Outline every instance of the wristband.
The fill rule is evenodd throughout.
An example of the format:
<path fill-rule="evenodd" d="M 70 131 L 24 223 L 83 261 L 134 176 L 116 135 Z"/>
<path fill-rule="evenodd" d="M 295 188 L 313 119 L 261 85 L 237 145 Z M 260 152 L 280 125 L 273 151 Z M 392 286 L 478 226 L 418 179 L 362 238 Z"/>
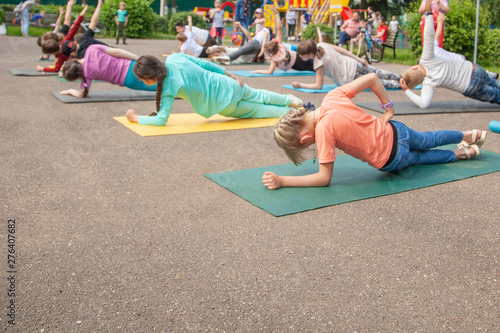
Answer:
<path fill-rule="evenodd" d="M 425 12 L 424 15 L 428 16 L 429 15 L 433 15 L 433 13 L 431 12 Z"/>
<path fill-rule="evenodd" d="M 381 103 L 380 105 L 381 109 L 385 110 L 386 109 L 391 108 L 395 105 L 394 104 L 392 99 L 386 104 Z"/>

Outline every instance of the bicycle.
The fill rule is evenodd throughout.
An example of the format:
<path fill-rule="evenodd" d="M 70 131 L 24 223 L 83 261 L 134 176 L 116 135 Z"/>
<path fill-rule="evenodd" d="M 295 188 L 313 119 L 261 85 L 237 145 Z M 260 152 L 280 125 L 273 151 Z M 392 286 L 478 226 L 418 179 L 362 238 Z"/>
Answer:
<path fill-rule="evenodd" d="M 95 38 L 99 38 L 97 39 L 104 38 L 107 34 L 108 30 L 107 26 L 103 23 L 99 21 L 94 29 L 94 34 Z M 81 26 L 86 32 L 90 23 L 82 23 Z"/>
<path fill-rule="evenodd" d="M 362 47 L 368 63 L 376 63 L 380 62 L 383 58 L 383 53 L 381 45 L 377 42 L 372 39 L 370 35 L 370 31 L 362 26 L 358 31 L 362 34 L 363 42 Z"/>

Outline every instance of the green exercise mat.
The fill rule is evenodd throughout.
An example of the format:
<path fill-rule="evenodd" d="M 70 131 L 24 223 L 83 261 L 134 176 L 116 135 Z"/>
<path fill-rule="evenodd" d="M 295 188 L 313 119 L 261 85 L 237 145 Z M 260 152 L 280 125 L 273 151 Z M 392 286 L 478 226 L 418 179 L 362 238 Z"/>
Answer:
<path fill-rule="evenodd" d="M 382 172 L 348 155 L 337 156 L 332 179 L 332 184 L 328 187 L 304 188 L 283 188 L 276 190 L 267 190 L 262 183 L 263 172 L 270 171 L 281 175 L 296 176 L 310 174 L 318 171 L 318 164 L 313 164 L 311 160 L 307 161 L 302 166 L 296 166 L 292 163 L 272 166 L 209 174 L 205 176 L 245 200 L 275 216 L 282 216 L 333 205 L 412 190 L 476 176 L 500 171 L 500 154 L 484 151 L 476 159 L 443 164 L 412 166 L 398 173 Z M 450 145 L 442 148 L 456 149 L 456 145 Z"/>
<path fill-rule="evenodd" d="M 465 100 L 443 101 L 437 101 L 431 102 L 430 108 L 424 109 L 420 108 L 412 102 L 394 102 L 395 111 L 396 115 L 428 114 L 435 113 L 453 113 L 476 112 L 500 112 L 500 105 L 486 102 L 483 102 L 471 99 L 467 99 Z M 381 110 L 379 102 L 374 102 L 370 103 L 356 103 L 356 105 L 378 112 L 383 113 L 385 112 Z"/>
<path fill-rule="evenodd" d="M 42 72 L 38 71 L 35 69 L 26 69 L 14 68 L 9 71 L 15 76 L 53 76 L 59 74 L 56 72 Z"/>
<path fill-rule="evenodd" d="M 88 97 L 79 98 L 68 95 L 62 95 L 58 92 L 53 92 L 53 95 L 59 100 L 64 103 L 81 103 L 104 102 L 136 101 L 151 100 L 155 100 L 156 96 L 156 91 L 120 90 L 108 90 L 104 91 L 91 91 Z"/>

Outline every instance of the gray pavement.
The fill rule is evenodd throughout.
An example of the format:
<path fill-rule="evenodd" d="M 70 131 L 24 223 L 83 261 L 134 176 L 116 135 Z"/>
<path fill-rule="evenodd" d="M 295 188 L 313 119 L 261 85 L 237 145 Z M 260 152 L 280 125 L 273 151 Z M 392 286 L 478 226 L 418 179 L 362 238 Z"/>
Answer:
<path fill-rule="evenodd" d="M 52 96 L 52 91 L 78 87 L 78 83 L 61 83 L 53 77 L 13 77 L 9 68 L 35 68 L 40 50 L 34 39 L 4 37 L 0 37 L 0 124 L 2 223 L 1 307 L 0 326 L 2 331 L 45 332 L 164 332 L 468 332 L 500 332 L 500 242 L 499 193 L 500 172 L 398 194 L 338 205 L 280 218 L 273 217 L 205 178 L 202 174 L 287 163 L 286 155 L 275 144 L 269 128 L 142 138 L 112 119 L 131 108 L 148 115 L 154 108 L 154 101 L 80 104 L 63 104 Z M 489 120 L 500 120 L 499 112 L 395 116 L 416 130 L 487 128 Z M 16 221 L 15 327 L 7 324 L 10 300 L 5 291 L 10 287 L 7 263 L 9 218 Z M 158 55 L 176 50 L 176 41 L 132 40 L 124 48 L 135 53 Z M 243 78 L 251 86 L 290 94 L 280 86 L 295 80 L 314 82 L 314 77 Z M 490 133 L 484 149 L 500 153 L 500 134 Z M 462 95 L 439 89 L 436 100 L 463 99 Z M 175 112 L 193 112 L 187 102 L 176 99 Z M 323 95 L 296 93 L 305 100 L 320 104 Z M 376 95 L 364 91 L 355 98 L 365 102 L 377 101 Z M 375 66 L 399 72 L 406 67 L 383 63 Z M 106 83 L 93 83 L 92 90 L 118 89 Z M 408 100 L 401 91 L 389 92 L 395 102 Z M 234 66 L 230 69 L 249 69 L 257 66 Z"/>

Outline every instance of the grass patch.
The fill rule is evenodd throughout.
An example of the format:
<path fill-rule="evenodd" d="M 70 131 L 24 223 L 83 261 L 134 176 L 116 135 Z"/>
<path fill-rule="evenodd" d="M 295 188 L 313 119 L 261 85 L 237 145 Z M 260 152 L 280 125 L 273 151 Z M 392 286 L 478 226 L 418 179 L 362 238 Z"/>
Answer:
<path fill-rule="evenodd" d="M 42 36 L 45 32 L 52 31 L 54 30 L 50 28 L 37 27 L 35 26 L 30 26 L 29 29 L 29 35 L 33 37 L 38 37 Z M 22 36 L 21 30 L 21 26 L 7 26 L 7 35 L 10 36 Z"/>

